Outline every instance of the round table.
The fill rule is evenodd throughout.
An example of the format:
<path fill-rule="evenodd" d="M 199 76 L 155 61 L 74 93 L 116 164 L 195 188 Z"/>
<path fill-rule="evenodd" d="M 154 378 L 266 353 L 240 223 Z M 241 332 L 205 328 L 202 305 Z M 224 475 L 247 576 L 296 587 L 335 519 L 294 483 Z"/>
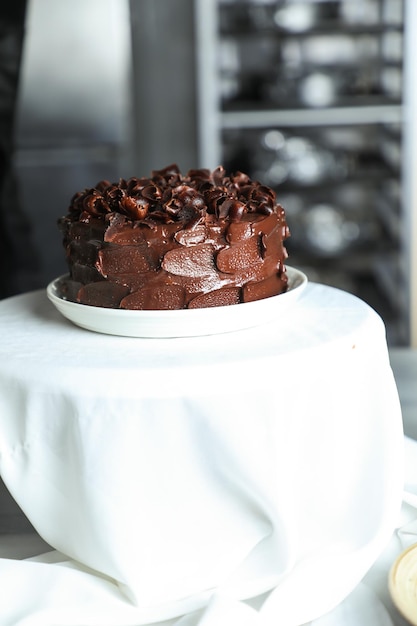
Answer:
<path fill-rule="evenodd" d="M 25 613 L 26 619 L 42 613 L 42 625 L 136 625 L 165 620 L 170 624 L 226 623 L 299 625 L 318 617 L 341 602 L 356 586 L 390 539 L 402 500 L 402 426 L 399 399 L 389 362 L 383 322 L 368 305 L 341 290 L 310 283 L 295 306 L 267 324 L 231 333 L 192 338 L 144 339 L 105 335 L 82 329 L 61 317 L 41 290 L 0 302 L 0 471 L 5 484 L 41 536 L 55 549 L 37 561 L 0 561 L 0 582 L 3 597 L 8 597 L 8 623 Z M 241 600 L 260 596 L 256 610 Z"/>

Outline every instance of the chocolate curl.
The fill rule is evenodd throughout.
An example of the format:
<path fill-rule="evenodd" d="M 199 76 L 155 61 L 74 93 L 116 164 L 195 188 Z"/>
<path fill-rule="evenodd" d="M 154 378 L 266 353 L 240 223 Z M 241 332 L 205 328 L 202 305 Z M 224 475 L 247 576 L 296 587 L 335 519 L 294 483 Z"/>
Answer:
<path fill-rule="evenodd" d="M 161 200 L 162 196 L 162 192 L 160 188 L 153 183 L 149 183 L 142 188 L 141 193 L 142 197 L 150 202 L 155 203 Z"/>
<path fill-rule="evenodd" d="M 181 183 L 182 179 L 181 172 L 176 164 L 172 164 L 160 170 L 152 170 L 152 181 L 158 185 L 163 187 L 167 185 L 171 186 L 175 186 Z"/>
<path fill-rule="evenodd" d="M 212 178 L 215 185 L 219 186 L 223 184 L 225 177 L 225 170 L 223 166 L 219 166 L 213 171 L 212 176 Z"/>
<path fill-rule="evenodd" d="M 100 193 L 100 192 L 95 189 L 93 189 L 86 193 L 85 192 L 82 202 L 83 209 L 89 213 L 94 216 L 101 215 L 110 212 L 110 208 L 109 205 Z"/>
<path fill-rule="evenodd" d="M 123 213 L 130 217 L 134 220 L 141 220 L 145 218 L 148 213 L 150 202 L 144 198 L 135 198 L 131 196 L 124 196 L 120 202 L 120 207 Z"/>
<path fill-rule="evenodd" d="M 226 199 L 219 207 L 219 218 L 224 219 L 229 218 L 230 221 L 240 221 L 244 213 L 245 208 L 245 204 L 235 199 Z"/>
<path fill-rule="evenodd" d="M 121 204 L 121 200 L 125 197 L 125 192 L 118 184 L 113 184 L 104 191 L 103 196 L 106 202 L 112 211 L 116 212 L 120 211 Z"/>
<path fill-rule="evenodd" d="M 136 196 L 141 195 L 143 189 L 149 185 L 154 185 L 154 181 L 149 178 L 143 178 L 131 177 L 127 182 L 125 188 L 128 195 Z"/>
<path fill-rule="evenodd" d="M 207 207 L 208 213 L 218 215 L 218 208 L 227 198 L 227 191 L 223 188 L 218 187 L 216 188 L 211 188 L 204 193 L 204 197 Z"/>
<path fill-rule="evenodd" d="M 230 176 L 231 181 L 239 187 L 250 184 L 252 182 L 250 178 L 247 174 L 246 174 L 239 171 Z"/>
<path fill-rule="evenodd" d="M 173 189 L 170 195 L 170 198 L 164 205 L 165 210 L 170 214 L 176 217 L 177 220 L 185 223 L 185 228 L 194 228 L 201 220 L 206 211 L 206 205 L 204 199 L 198 191 L 192 187 L 184 184 Z"/>
<path fill-rule="evenodd" d="M 189 184 L 192 182 L 197 183 L 205 183 L 210 181 L 211 177 L 211 173 L 209 169 L 202 168 L 200 169 L 193 169 L 189 170 L 187 174 L 186 179 Z"/>

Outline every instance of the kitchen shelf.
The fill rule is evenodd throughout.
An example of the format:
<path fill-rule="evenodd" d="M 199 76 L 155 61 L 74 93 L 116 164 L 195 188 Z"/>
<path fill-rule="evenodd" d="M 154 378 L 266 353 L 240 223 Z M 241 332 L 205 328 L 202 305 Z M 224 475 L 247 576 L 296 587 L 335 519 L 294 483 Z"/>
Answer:
<path fill-rule="evenodd" d="M 390 32 L 398 33 L 402 33 L 402 25 L 394 23 L 374 24 L 349 24 L 351 25 L 342 24 L 339 20 L 329 21 L 327 22 L 320 22 L 310 27 L 303 30 L 291 30 L 275 25 L 253 26 L 255 24 L 242 22 L 241 28 L 236 28 L 235 23 L 228 26 L 220 25 L 219 32 L 222 36 L 232 36 L 238 39 L 264 37 L 275 37 L 277 36 L 289 38 L 306 38 L 318 35 L 334 35 L 336 29 L 343 28 L 343 34 L 356 37 L 365 36 L 376 36 L 383 35 Z"/>
<path fill-rule="evenodd" d="M 213 168 L 221 163 L 246 170 L 276 189 L 297 234 L 289 245 L 295 260 L 326 281 L 332 275 L 344 286 L 358 281 L 358 291 L 378 306 L 395 342 L 417 346 L 417 272 L 414 268 L 417 255 L 413 241 L 417 239 L 417 184 L 414 173 L 417 166 L 417 129 L 414 120 L 417 113 L 417 97 L 413 67 L 417 51 L 417 3 L 413 0 L 363 0 L 355 4 L 338 0 L 297 3 L 298 8 L 304 4 L 317 13 L 310 22 L 291 24 L 287 15 L 282 23 L 273 15 L 279 10 L 294 10 L 294 4 L 284 0 L 276 3 L 255 1 L 195 0 L 197 55 L 200 166 Z M 339 164 L 354 159 L 355 167 L 348 163 L 343 171 L 319 177 L 317 181 L 281 179 L 270 185 L 268 168 L 283 158 L 279 149 L 269 155 L 260 148 L 261 135 L 270 131 L 281 133 L 285 142 L 290 137 L 302 138 L 317 148 L 318 154 L 331 150 Z M 313 206 L 320 203 L 329 205 L 339 222 L 353 219 L 370 237 L 332 256 L 321 255 L 302 243 L 303 229 Z M 334 92 L 328 102 L 302 100 L 299 83 L 311 74 L 321 73 L 338 80 L 344 71 L 345 83 Z M 345 146 L 326 144 L 328 130 L 337 128 L 364 138 L 357 155 L 347 139 Z M 346 45 L 339 56 L 323 55 L 324 43 L 315 56 L 308 53 L 310 45 L 319 45 L 323 42 L 342 40 Z M 339 199 L 348 187 L 361 191 L 357 215 Z M 351 43 L 364 42 L 369 55 L 362 54 Z M 367 83 L 353 82 L 366 68 Z M 368 19 L 360 20 L 360 10 L 368 10 Z M 270 90 L 275 81 L 279 91 Z M 335 228 L 330 222 L 322 228 Z"/>
<path fill-rule="evenodd" d="M 300 126 L 319 126 L 363 124 L 379 124 L 401 123 L 403 117 L 401 104 L 381 104 L 377 105 L 323 108 L 315 109 L 301 107 L 285 110 L 272 107 L 247 110 L 243 108 L 219 112 L 219 121 L 222 129 L 268 128 L 272 126 Z"/>

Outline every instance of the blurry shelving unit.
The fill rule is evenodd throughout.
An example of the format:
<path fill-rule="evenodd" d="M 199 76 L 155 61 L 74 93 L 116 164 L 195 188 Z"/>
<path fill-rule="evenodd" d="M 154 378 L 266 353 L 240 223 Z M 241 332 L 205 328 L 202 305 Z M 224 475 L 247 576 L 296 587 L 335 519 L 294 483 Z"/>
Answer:
<path fill-rule="evenodd" d="M 310 279 L 347 290 L 364 299 L 380 313 L 386 324 L 389 344 L 417 346 L 417 254 L 413 241 L 417 244 L 417 185 L 414 174 L 417 163 L 417 139 L 414 119 L 417 106 L 412 64 L 417 51 L 417 2 L 409 0 L 195 0 L 198 110 L 198 137 L 200 166 L 213 168 L 220 164 L 231 170 L 241 169 L 276 189 L 279 202 L 285 207 L 292 235 L 288 243 L 291 264 L 305 270 Z"/>

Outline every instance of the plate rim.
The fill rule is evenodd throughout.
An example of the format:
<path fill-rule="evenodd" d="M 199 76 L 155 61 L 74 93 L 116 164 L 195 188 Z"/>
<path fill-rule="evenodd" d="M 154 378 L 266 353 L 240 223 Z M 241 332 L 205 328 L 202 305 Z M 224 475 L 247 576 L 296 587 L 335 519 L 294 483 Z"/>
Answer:
<path fill-rule="evenodd" d="M 286 265 L 287 274 L 294 273 L 294 279 L 299 279 L 300 283 L 282 293 L 249 302 L 241 303 L 234 305 L 227 305 L 212 307 L 204 307 L 196 309 L 174 309 L 170 310 L 150 309 L 123 309 L 107 307 L 99 307 L 82 303 L 75 302 L 59 295 L 57 292 L 57 284 L 64 279 L 69 277 L 68 273 L 60 275 L 54 279 L 47 285 L 46 290 L 49 299 L 54 302 L 55 301 L 63 302 L 70 307 L 82 307 L 87 310 L 104 312 L 107 311 L 125 316 L 132 314 L 136 316 L 143 314 L 150 314 L 162 317 L 168 315 L 172 317 L 179 314 L 189 316 L 193 315 L 197 316 L 200 311 L 224 311 L 236 306 L 240 307 L 244 306 L 246 309 L 252 305 L 279 297 L 284 297 L 288 294 L 291 294 L 298 290 L 304 289 L 308 282 L 308 277 L 302 270 Z"/>
<path fill-rule="evenodd" d="M 187 337 L 220 334 L 264 324 L 262 319 L 258 320 L 256 313 L 265 307 L 265 301 L 280 302 L 279 297 L 288 304 L 299 297 L 308 283 L 307 275 L 302 271 L 291 266 L 285 266 L 290 279 L 295 285 L 283 293 L 274 296 L 236 305 L 191 309 L 157 310 L 140 310 L 100 307 L 74 302 L 58 294 L 58 284 L 70 275 L 62 274 L 49 283 L 46 289 L 47 296 L 61 315 L 79 327 L 102 333 L 121 336 L 165 338 L 170 337 Z M 115 319 L 122 327 L 123 323 L 133 325 L 147 324 L 181 326 L 203 323 L 208 326 L 227 321 L 225 330 L 207 330 L 206 328 L 185 330 L 167 330 L 151 331 L 137 330 L 129 332 L 125 329 L 117 330 Z M 80 323 L 79 317 L 83 317 L 84 312 L 86 318 L 91 318 L 88 323 Z M 106 322 L 111 325 L 112 330 L 104 329 Z M 254 321 L 241 323 L 244 317 Z M 241 316 L 236 316 L 237 309 L 243 312 Z M 274 316 L 268 314 L 267 322 Z M 236 324 L 236 328 L 231 328 L 231 323 Z M 91 322 L 95 317 L 97 322 Z M 285 304 L 281 310 L 286 309 Z"/>

